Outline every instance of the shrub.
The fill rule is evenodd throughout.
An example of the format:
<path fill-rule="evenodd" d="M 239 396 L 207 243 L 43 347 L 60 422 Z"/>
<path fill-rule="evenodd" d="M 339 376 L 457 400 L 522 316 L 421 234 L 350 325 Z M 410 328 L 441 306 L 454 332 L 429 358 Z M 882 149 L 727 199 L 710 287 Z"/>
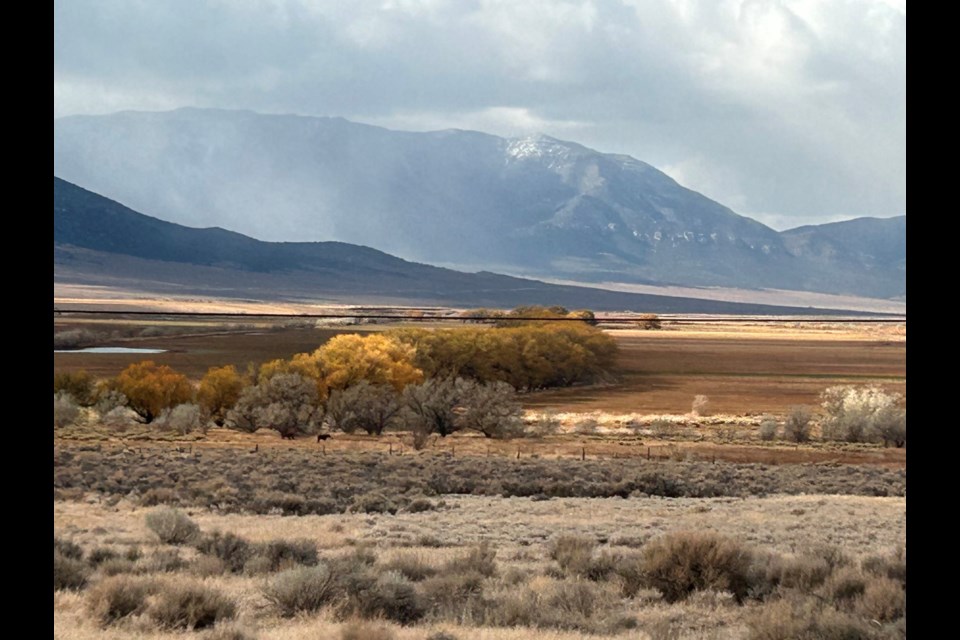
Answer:
<path fill-rule="evenodd" d="M 114 623 L 131 615 L 141 613 L 146 609 L 148 596 L 155 594 L 159 589 L 160 584 L 153 579 L 123 575 L 106 578 L 89 590 L 87 603 L 91 614 L 97 621 L 104 625 Z"/>
<path fill-rule="evenodd" d="M 598 543 L 593 539 L 582 536 L 568 535 L 561 535 L 552 541 L 549 548 L 549 557 L 557 562 L 560 568 L 565 574 L 573 576 L 585 576 L 589 570 L 593 553 Z"/>
<path fill-rule="evenodd" d="M 352 622 L 342 626 L 340 640 L 394 640 L 395 634 L 388 627 L 362 622 Z"/>
<path fill-rule="evenodd" d="M 298 565 L 313 566 L 318 563 L 318 557 L 316 543 L 308 539 L 294 540 L 277 539 L 258 545 L 255 549 L 255 554 L 267 560 L 270 572 L 288 568 Z"/>
<path fill-rule="evenodd" d="M 778 423 L 775 419 L 767 417 L 762 420 L 760 424 L 759 433 L 760 439 L 764 441 L 771 441 L 776 439 L 777 434 L 779 427 Z"/>
<path fill-rule="evenodd" d="M 229 571 L 233 573 L 239 573 L 243 570 L 246 563 L 253 555 L 252 545 L 245 539 L 230 532 L 224 533 L 215 531 L 199 538 L 195 546 L 201 553 L 213 556 L 223 561 Z"/>
<path fill-rule="evenodd" d="M 878 636 L 863 622 L 847 614 L 841 613 L 814 600 L 796 598 L 788 600 L 778 600 L 764 604 L 747 619 L 749 630 L 748 640 L 868 640 Z"/>
<path fill-rule="evenodd" d="M 170 430 L 181 435 L 183 435 L 202 428 L 201 411 L 200 407 L 195 404 L 181 404 L 172 408 L 164 409 L 154 423 L 158 428 Z"/>
<path fill-rule="evenodd" d="M 397 555 L 383 565 L 384 570 L 396 572 L 413 582 L 419 582 L 436 574 L 437 570 L 433 565 L 426 561 L 423 555 L 419 553 L 406 553 Z"/>
<path fill-rule="evenodd" d="M 191 630 L 211 627 L 220 621 L 234 618 L 236 614 L 236 603 L 219 591 L 203 585 L 177 582 L 165 584 L 160 588 L 155 601 L 151 603 L 148 609 L 148 615 L 162 627 L 170 629 L 182 629 Z"/>
<path fill-rule="evenodd" d="M 72 395 L 64 391 L 54 393 L 54 405 L 53 416 L 54 426 L 58 428 L 73 424 L 78 418 L 80 414 L 80 410 L 75 401 Z"/>
<path fill-rule="evenodd" d="M 371 384 L 365 380 L 361 381 L 345 389 L 336 389 L 331 392 L 326 408 L 326 420 L 330 428 L 336 428 L 348 433 L 361 429 L 372 435 L 380 435 L 386 429 L 399 423 L 403 406 L 398 393 L 392 386 L 384 384 L 377 385 Z"/>
<path fill-rule="evenodd" d="M 411 582 L 397 572 L 387 571 L 376 578 L 372 583 L 367 580 L 355 581 L 348 586 L 349 599 L 345 613 L 366 618 L 383 618 L 402 624 L 409 624 L 422 618 L 426 612 L 424 605 Z"/>
<path fill-rule="evenodd" d="M 90 406 L 94 401 L 94 384 L 92 376 L 84 370 L 75 372 L 65 371 L 55 372 L 54 377 L 53 389 L 55 395 L 61 392 L 70 395 L 80 406 Z"/>
<path fill-rule="evenodd" d="M 516 398 L 516 390 L 506 382 L 496 381 L 481 383 L 464 379 L 456 379 L 458 405 L 460 406 L 458 420 L 461 428 L 478 431 L 488 438 L 510 438 L 519 436 L 523 434 L 522 409 Z"/>
<path fill-rule="evenodd" d="M 106 561 L 118 558 L 119 554 L 114 550 L 108 547 L 96 547 L 89 553 L 88 560 L 92 566 L 97 566 Z"/>
<path fill-rule="evenodd" d="M 280 373 L 244 389 L 234 407 L 227 414 L 225 426 L 243 431 L 253 432 L 260 428 L 276 429 L 283 437 L 292 438 L 299 434 L 314 432 L 322 415 L 316 383 L 296 373 Z"/>
<path fill-rule="evenodd" d="M 752 554 L 737 541 L 716 534 L 695 532 L 677 532 L 667 534 L 648 543 L 642 550 L 643 568 L 649 586 L 659 590 L 667 602 L 676 602 L 684 599 L 697 590 L 729 591 L 741 603 L 750 589 L 749 571 L 752 560 Z"/>
<path fill-rule="evenodd" d="M 257 636 L 253 633 L 248 631 L 242 627 L 234 624 L 226 623 L 228 624 L 217 624 L 214 630 L 206 636 L 206 640 L 256 640 Z"/>
<path fill-rule="evenodd" d="M 277 609 L 280 615 L 289 617 L 301 612 L 313 612 L 330 603 L 338 594 L 338 577 L 325 563 L 316 566 L 296 568 L 281 572 L 263 588 L 264 595 Z"/>
<path fill-rule="evenodd" d="M 77 560 L 82 560 L 84 553 L 81 546 L 71 541 L 62 539 L 56 536 L 54 538 L 54 550 L 58 552 L 64 557 Z"/>
<path fill-rule="evenodd" d="M 497 567 L 495 559 L 496 555 L 496 551 L 488 542 L 484 541 L 472 548 L 463 556 L 453 559 L 446 564 L 444 568 L 444 572 L 474 572 L 485 577 L 491 577 L 495 575 L 497 571 Z"/>
<path fill-rule="evenodd" d="M 893 444 L 901 448 L 905 443 L 905 410 L 899 407 L 900 394 L 885 392 L 877 386 L 856 387 L 852 386 L 835 386 L 827 389 L 821 394 L 822 406 L 826 414 L 822 424 L 822 432 L 825 439 L 853 442 L 868 441 L 880 441 L 886 445 Z"/>
<path fill-rule="evenodd" d="M 812 414 L 808 408 L 803 406 L 795 406 L 790 409 L 784 424 L 784 437 L 790 441 L 798 443 L 807 442 L 810 438 Z"/>
<path fill-rule="evenodd" d="M 641 329 L 650 330 L 658 330 L 662 328 L 662 324 L 660 318 L 656 314 L 650 313 L 640 314 L 637 324 Z"/>
<path fill-rule="evenodd" d="M 354 496 L 348 512 L 355 513 L 384 513 L 395 514 L 398 509 L 397 505 L 383 493 L 378 491 L 371 491 L 371 492 Z"/>
<path fill-rule="evenodd" d="M 196 538 L 199 533 L 199 526 L 184 513 L 178 509 L 167 507 L 160 507 L 147 514 L 145 519 L 147 527 L 157 535 L 162 543 L 178 545 L 187 543 Z"/>
<path fill-rule="evenodd" d="M 414 435 L 435 433 L 443 437 L 458 430 L 460 426 L 456 411 L 458 399 L 455 380 L 431 378 L 420 384 L 410 385 L 403 390 L 403 399 L 408 410 L 404 415 L 407 428 L 414 432 Z"/>
<path fill-rule="evenodd" d="M 884 622 L 891 622 L 903 617 L 906 612 L 906 591 L 898 581 L 889 578 L 884 577 L 872 579 L 868 582 L 861 598 L 856 602 L 855 609 L 861 615 L 869 619 Z"/>
<path fill-rule="evenodd" d="M 54 561 L 53 565 L 54 583 L 54 590 L 69 590 L 79 589 L 85 586 L 89 576 L 89 568 L 84 562 L 77 558 L 66 556 L 56 549 L 54 549 Z"/>
<path fill-rule="evenodd" d="M 157 365 L 152 361 L 145 361 L 128 366 L 118 375 L 115 382 L 117 390 L 127 397 L 127 404 L 139 417 L 145 423 L 150 423 L 159 416 L 163 409 L 190 402 L 193 396 L 193 389 L 186 376 L 178 373 L 167 365 Z"/>

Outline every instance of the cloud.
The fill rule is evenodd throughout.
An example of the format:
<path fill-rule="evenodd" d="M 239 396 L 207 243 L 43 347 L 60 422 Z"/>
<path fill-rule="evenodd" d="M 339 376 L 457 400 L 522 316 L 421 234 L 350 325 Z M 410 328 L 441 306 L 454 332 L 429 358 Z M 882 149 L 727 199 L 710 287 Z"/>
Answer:
<path fill-rule="evenodd" d="M 880 0 L 406 0 L 309 1 L 305 0 L 166 0 L 68 0 L 54 3 L 54 116 L 132 109 L 164 109 L 187 105 L 338 116 L 392 127 L 418 129 L 473 128 L 503 135 L 519 135 L 535 130 L 612 152 L 629 154 L 675 173 L 675 178 L 744 214 L 802 223 L 841 216 L 905 213 L 906 3 Z"/>

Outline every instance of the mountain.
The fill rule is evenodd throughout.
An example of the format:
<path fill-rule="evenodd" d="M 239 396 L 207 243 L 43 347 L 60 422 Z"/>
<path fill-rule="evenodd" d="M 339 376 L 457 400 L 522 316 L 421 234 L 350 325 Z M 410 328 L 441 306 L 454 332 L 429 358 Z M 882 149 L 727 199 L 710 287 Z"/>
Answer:
<path fill-rule="evenodd" d="M 681 297 L 624 293 L 581 287 L 555 285 L 491 273 L 467 273 L 410 262 L 367 247 L 337 242 L 265 242 L 219 228 L 193 229 L 145 215 L 54 176 L 54 282 L 119 287 L 142 292 L 276 300 L 285 299 L 372 304 L 436 304 L 472 307 L 511 307 L 527 304 L 561 305 L 573 308 L 648 311 L 667 313 L 806 314 L 825 311 L 806 308 L 724 302 Z"/>
<path fill-rule="evenodd" d="M 827 266 L 848 289 L 867 288 L 870 280 L 879 279 L 891 282 L 905 281 L 906 267 L 906 216 L 900 216 L 886 219 L 860 218 L 847 221 L 795 228 L 782 232 L 786 247 L 793 254 Z M 905 288 L 899 295 L 905 296 Z"/>
<path fill-rule="evenodd" d="M 371 246 L 416 261 L 564 279 L 751 288 L 778 288 L 885 297 L 905 295 L 905 270 L 872 267 L 846 253 L 848 244 L 834 242 L 837 253 L 829 257 L 682 186 L 652 166 L 628 156 L 604 154 L 573 143 L 542 136 L 508 139 L 471 131 L 403 132 L 328 118 L 189 108 L 168 112 L 126 112 L 104 116 L 73 116 L 54 120 L 54 175 L 121 201 L 147 214 L 186 225 L 228 227 L 264 240 L 334 240 Z"/>

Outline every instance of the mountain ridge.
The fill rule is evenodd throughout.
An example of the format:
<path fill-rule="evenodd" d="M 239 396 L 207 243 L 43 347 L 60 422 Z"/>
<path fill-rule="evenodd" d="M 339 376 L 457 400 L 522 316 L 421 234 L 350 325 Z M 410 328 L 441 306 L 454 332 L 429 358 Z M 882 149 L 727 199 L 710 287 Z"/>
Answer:
<path fill-rule="evenodd" d="M 151 215 L 191 226 L 221 226 L 263 239 L 330 239 L 369 246 L 416 261 L 460 265 L 504 265 L 528 275 L 593 282 L 611 280 L 680 285 L 791 289 L 886 297 L 905 295 L 905 260 L 890 264 L 866 251 L 847 252 L 850 244 L 829 238 L 834 253 L 817 252 L 795 235 L 778 232 L 683 186 L 648 163 L 622 154 L 604 154 L 577 143 L 540 135 L 508 139 L 473 131 L 402 132 L 339 118 L 186 108 L 168 112 L 124 112 L 110 116 L 72 116 L 55 120 L 55 174 Z"/>

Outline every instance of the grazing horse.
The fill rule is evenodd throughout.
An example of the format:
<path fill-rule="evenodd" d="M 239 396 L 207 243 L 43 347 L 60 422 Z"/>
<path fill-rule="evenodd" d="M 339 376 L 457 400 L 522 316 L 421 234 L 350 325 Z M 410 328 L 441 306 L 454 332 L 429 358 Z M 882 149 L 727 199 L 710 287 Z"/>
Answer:
<path fill-rule="evenodd" d="M 331 438 L 331 434 L 318 434 L 317 437 L 317 442 L 319 442 L 327 440 Z"/>

